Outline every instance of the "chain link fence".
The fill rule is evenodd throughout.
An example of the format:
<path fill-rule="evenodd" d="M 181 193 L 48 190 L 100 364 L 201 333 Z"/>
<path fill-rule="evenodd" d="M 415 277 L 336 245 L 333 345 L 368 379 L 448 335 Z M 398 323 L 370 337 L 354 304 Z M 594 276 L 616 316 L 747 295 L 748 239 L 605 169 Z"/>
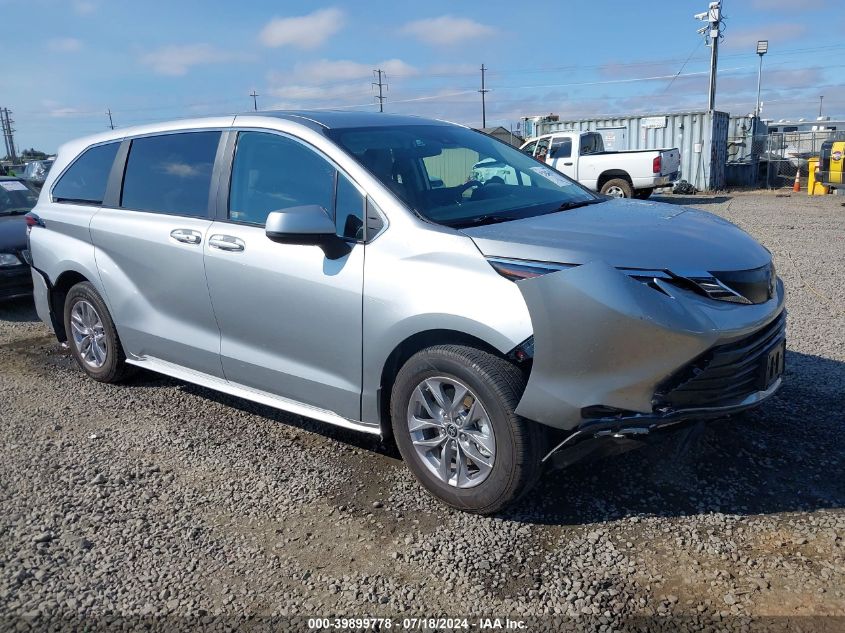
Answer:
<path fill-rule="evenodd" d="M 834 138 L 836 131 L 814 131 L 812 132 L 779 132 L 753 138 L 752 147 L 752 156 L 757 156 L 759 166 L 758 181 L 770 189 L 774 189 L 793 186 L 797 172 L 802 188 L 806 188 L 808 175 L 808 160 L 820 156 L 822 143 Z"/>

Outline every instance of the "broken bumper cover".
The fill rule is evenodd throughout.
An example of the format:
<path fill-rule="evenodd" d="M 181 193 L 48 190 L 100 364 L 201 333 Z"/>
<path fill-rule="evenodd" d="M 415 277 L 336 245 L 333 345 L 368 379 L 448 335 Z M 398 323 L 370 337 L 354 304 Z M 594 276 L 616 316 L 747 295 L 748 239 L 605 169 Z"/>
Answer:
<path fill-rule="evenodd" d="M 586 420 L 573 432 L 546 454 L 542 461 L 546 461 L 562 450 L 585 440 L 605 438 L 616 440 L 635 440 L 654 432 L 668 429 L 686 422 L 701 420 L 720 418 L 755 407 L 774 394 L 782 386 L 782 379 L 778 378 L 768 389 L 750 394 L 737 403 L 729 405 L 684 409 L 651 414 L 643 414 Z"/>
<path fill-rule="evenodd" d="M 722 380 L 734 369 L 756 376 L 772 349 L 780 349 L 782 364 L 784 289 L 779 279 L 773 297 L 762 304 L 742 305 L 712 300 L 685 289 L 668 286 L 661 291 L 639 281 L 600 261 L 518 282 L 532 319 L 534 352 L 532 368 L 525 392 L 516 410 L 517 414 L 555 428 L 571 432 L 565 443 L 604 433 L 611 436 L 628 427 L 630 436 L 687 420 L 719 417 L 758 405 L 780 387 L 779 375 L 767 383 L 750 379 L 740 391 L 726 392 L 717 379 L 709 392 L 729 397 L 708 397 L 701 384 L 689 388 L 701 371 L 696 363 L 709 363 L 719 349 L 718 359 L 746 357 L 747 367 L 740 367 L 738 359 L 717 377 Z M 678 399 L 676 390 L 684 391 L 685 399 Z"/>

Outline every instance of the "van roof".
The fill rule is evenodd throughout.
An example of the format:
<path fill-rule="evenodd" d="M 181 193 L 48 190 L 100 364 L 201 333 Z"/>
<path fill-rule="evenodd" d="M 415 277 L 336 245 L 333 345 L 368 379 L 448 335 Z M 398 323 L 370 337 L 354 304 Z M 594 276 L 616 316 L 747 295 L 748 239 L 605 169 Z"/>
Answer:
<path fill-rule="evenodd" d="M 408 115 L 387 114 L 379 112 L 369 112 L 334 110 L 271 110 L 267 111 L 245 112 L 239 116 L 268 116 L 314 123 L 325 129 L 334 129 L 358 127 L 366 127 L 402 125 L 438 124 L 447 125 L 443 121 Z"/>
<path fill-rule="evenodd" d="M 235 115 L 215 116 L 170 120 L 105 131 L 98 134 L 75 139 L 62 146 L 61 151 L 75 154 L 87 147 L 96 143 L 110 142 L 130 136 L 159 133 L 204 127 L 228 127 L 236 124 L 239 119 L 267 118 L 284 119 L 323 133 L 328 129 L 405 125 L 453 125 L 449 122 L 414 116 L 367 112 L 331 110 L 266 110 L 243 112 Z"/>

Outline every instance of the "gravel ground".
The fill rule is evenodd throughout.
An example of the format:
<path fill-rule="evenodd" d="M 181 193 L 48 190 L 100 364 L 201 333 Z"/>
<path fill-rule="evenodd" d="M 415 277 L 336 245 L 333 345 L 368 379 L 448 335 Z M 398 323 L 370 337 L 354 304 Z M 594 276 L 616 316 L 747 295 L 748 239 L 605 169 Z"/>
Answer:
<path fill-rule="evenodd" d="M 204 623 L 281 622 L 284 616 L 506 616 L 530 619 L 529 629 L 592 626 L 607 631 L 626 623 L 646 629 L 740 625 L 798 626 L 806 630 L 845 630 L 845 441 L 843 437 L 845 366 L 845 210 L 838 197 L 815 198 L 759 193 L 663 200 L 691 204 L 737 222 L 771 249 L 788 289 L 789 328 L 786 385 L 764 408 L 730 420 L 709 423 L 636 452 L 547 474 L 528 499 L 502 517 L 484 518 L 446 510 L 427 497 L 399 461 L 395 450 L 374 440 L 152 374 L 142 374 L 123 386 L 102 385 L 86 379 L 37 318 L 29 300 L 0 304 L 0 629 L 72 628 L 79 617 L 99 626 L 123 616 L 123 625 L 154 621 L 172 627 Z M 287 623 L 293 628 L 308 628 L 304 619 Z"/>

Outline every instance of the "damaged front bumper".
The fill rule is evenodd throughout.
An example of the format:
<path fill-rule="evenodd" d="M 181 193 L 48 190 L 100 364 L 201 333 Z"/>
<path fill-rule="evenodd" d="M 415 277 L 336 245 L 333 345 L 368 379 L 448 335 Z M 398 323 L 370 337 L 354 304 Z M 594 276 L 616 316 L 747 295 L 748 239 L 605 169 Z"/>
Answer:
<path fill-rule="evenodd" d="M 784 287 L 778 279 L 773 296 L 763 304 L 745 305 L 719 301 L 667 284 L 656 289 L 600 261 L 517 282 L 531 315 L 533 330 L 533 361 L 527 385 L 516 411 L 519 415 L 570 433 L 555 450 L 586 439 L 605 436 L 634 437 L 687 420 L 720 417 L 755 406 L 779 389 L 784 347 Z"/>
<path fill-rule="evenodd" d="M 775 393 L 782 386 L 782 378 L 777 378 L 767 389 L 750 394 L 735 404 L 730 405 L 692 408 L 649 414 L 639 414 L 586 420 L 575 430 L 547 453 L 541 461 L 546 462 L 566 449 L 591 439 L 608 439 L 624 441 L 619 446 L 628 449 L 636 448 L 645 437 L 655 432 L 666 430 L 693 421 L 722 418 L 757 406 Z M 574 455 L 569 455 L 568 460 L 577 461 Z"/>

